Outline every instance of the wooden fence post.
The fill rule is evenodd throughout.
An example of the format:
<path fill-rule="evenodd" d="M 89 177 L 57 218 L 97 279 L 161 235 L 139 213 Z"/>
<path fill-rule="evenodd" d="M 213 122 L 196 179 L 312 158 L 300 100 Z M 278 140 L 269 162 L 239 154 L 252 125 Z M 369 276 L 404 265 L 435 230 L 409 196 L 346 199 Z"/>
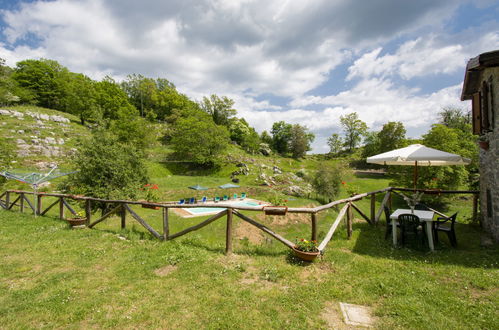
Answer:
<path fill-rule="evenodd" d="M 122 206 L 120 211 L 121 221 L 121 229 L 125 229 L 126 227 L 126 211 L 125 204 L 120 205 Z"/>
<path fill-rule="evenodd" d="M 372 194 L 371 197 L 371 203 L 370 208 L 371 214 L 371 222 L 374 223 L 375 223 L 376 209 L 375 211 L 376 199 L 376 194 Z"/>
<path fill-rule="evenodd" d="M 233 212 L 232 208 L 228 208 L 227 211 L 227 217 L 226 236 L 226 255 L 231 254 L 232 252 L 232 224 Z"/>
<path fill-rule="evenodd" d="M 59 216 L 62 221 L 64 218 L 64 201 L 63 197 L 60 197 L 59 204 Z"/>
<path fill-rule="evenodd" d="M 7 211 L 9 209 L 10 199 L 10 193 L 8 190 L 6 193 L 5 203 Z"/>
<path fill-rule="evenodd" d="M 472 218 L 472 222 L 476 223 L 480 219 L 477 219 L 478 213 L 478 194 L 473 194 L 473 209 Z"/>
<path fill-rule="evenodd" d="M 348 239 L 351 239 L 352 235 L 352 231 L 353 231 L 352 227 L 353 217 L 352 207 L 349 202 L 348 204 L 347 217 L 347 233 Z"/>
<path fill-rule="evenodd" d="M 87 199 L 85 202 L 85 214 L 87 221 L 86 225 L 88 226 L 91 222 L 91 200 Z"/>
<path fill-rule="evenodd" d="M 24 212 L 24 193 L 20 193 L 20 201 L 19 199 L 20 205 L 20 212 Z"/>
<path fill-rule="evenodd" d="M 38 194 L 36 196 L 36 215 L 40 215 L 42 211 L 42 195 Z"/>
<path fill-rule="evenodd" d="M 169 209 L 167 208 L 163 208 L 163 240 L 165 241 L 169 239 L 169 215 L 168 213 Z"/>
<path fill-rule="evenodd" d="M 312 213 L 311 216 L 311 227 L 312 225 L 311 232 L 311 240 L 313 241 L 317 241 L 317 215 L 316 213 Z"/>

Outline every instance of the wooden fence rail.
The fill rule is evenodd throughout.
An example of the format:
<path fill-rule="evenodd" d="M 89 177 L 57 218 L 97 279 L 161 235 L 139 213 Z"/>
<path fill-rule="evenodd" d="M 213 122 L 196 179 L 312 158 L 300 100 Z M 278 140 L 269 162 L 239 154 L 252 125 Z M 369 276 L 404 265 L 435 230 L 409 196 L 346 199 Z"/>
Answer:
<path fill-rule="evenodd" d="M 156 238 L 164 241 L 174 239 L 204 227 L 225 216 L 226 220 L 226 254 L 232 253 L 233 215 L 261 230 L 289 248 L 295 247 L 293 243 L 271 229 L 240 212 L 244 211 L 264 212 L 264 206 L 237 206 L 225 203 L 204 203 L 181 205 L 175 202 L 157 203 L 139 201 L 117 200 L 109 200 L 84 196 L 53 193 L 40 193 L 36 194 L 32 192 L 15 190 L 8 190 L 0 194 L 0 207 L 7 210 L 12 210 L 14 206 L 24 213 L 25 203 L 35 215 L 44 215 L 55 206 L 59 205 L 59 219 L 65 219 L 65 209 L 73 215 L 77 214 L 67 199 L 84 202 L 84 210 L 88 227 L 92 228 L 114 215 L 118 215 L 121 219 L 121 228 L 126 228 L 127 213 Z M 322 212 L 337 206 L 344 204 L 318 248 L 322 254 L 331 240 L 341 221 L 346 215 L 346 226 L 348 239 L 352 236 L 353 211 L 355 210 L 362 218 L 372 225 L 378 224 L 386 205 L 390 208 L 392 194 L 403 196 L 402 192 L 414 192 L 414 189 L 390 187 L 360 194 L 312 208 L 288 208 L 287 213 L 303 213 L 310 214 L 311 234 L 311 240 L 317 240 L 318 213 Z M 195 225 L 170 235 L 169 209 L 176 208 L 195 208 L 197 207 L 220 208 L 226 209 Z M 162 209 L 162 219 L 163 227 L 161 233 L 156 230 L 130 207 L 134 205 L 143 205 Z M 447 194 L 451 193 L 460 194 L 473 194 L 473 216 L 477 215 L 478 191 L 452 191 L 416 190 L 431 194 Z M 93 203 L 103 203 L 108 207 L 106 212 L 93 221 L 92 207 Z M 370 211 L 367 215 L 355 202 L 365 197 L 370 197 Z M 53 202 L 44 209 L 42 201 L 46 197 L 56 198 Z M 376 211 L 376 196 L 385 193 L 378 209 Z M 28 199 L 29 194 L 34 196 L 33 202 Z M 435 210 L 431 210 L 440 215 L 445 215 Z M 12 202 L 13 195 L 18 195 Z"/>

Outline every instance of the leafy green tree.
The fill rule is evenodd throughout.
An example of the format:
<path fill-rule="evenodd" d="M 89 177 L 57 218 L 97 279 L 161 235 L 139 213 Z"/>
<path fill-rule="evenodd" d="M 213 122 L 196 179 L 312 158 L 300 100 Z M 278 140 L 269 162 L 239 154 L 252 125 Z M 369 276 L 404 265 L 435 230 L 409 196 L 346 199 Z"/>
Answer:
<path fill-rule="evenodd" d="M 13 143 L 10 139 L 6 139 L 2 138 L 4 139 L 0 139 L 0 171 L 6 170 L 10 168 L 11 167 L 11 163 L 15 158 L 15 148 Z M 2 176 L 0 176 L 0 189 L 6 181 L 6 179 Z"/>
<path fill-rule="evenodd" d="M 219 97 L 213 93 L 209 98 L 205 96 L 200 104 L 201 109 L 212 116 L 214 122 L 219 125 L 229 126 L 231 117 L 232 118 L 237 114 L 237 110 L 233 109 L 234 101 L 226 96 Z"/>
<path fill-rule="evenodd" d="M 95 92 L 94 96 L 96 105 L 100 110 L 104 119 L 109 119 L 113 120 L 117 119 L 125 114 L 129 114 L 131 116 L 138 116 L 139 114 L 137 110 L 130 102 L 127 95 L 116 81 L 110 77 L 106 76 L 102 81 L 93 83 Z"/>
<path fill-rule="evenodd" d="M 382 153 L 388 151 L 404 147 L 405 145 L 405 138 L 406 130 L 404 126 L 401 122 L 389 122 L 384 124 L 381 131 L 377 134 L 379 141 L 379 148 L 378 153 Z"/>
<path fill-rule="evenodd" d="M 321 163 L 319 167 L 312 180 L 312 185 L 316 193 L 327 198 L 329 202 L 333 200 L 339 195 L 342 178 L 344 174 L 345 170 L 343 166 L 338 164 L 334 166 L 326 165 L 325 163 Z"/>
<path fill-rule="evenodd" d="M 268 132 L 264 130 L 260 135 L 260 139 L 262 143 L 266 143 L 267 145 L 272 146 L 273 142 L 273 140 L 271 136 Z"/>
<path fill-rule="evenodd" d="M 40 106 L 60 110 L 64 110 L 65 86 L 69 71 L 56 61 L 47 59 L 33 60 L 30 59 L 18 62 L 12 76 L 19 86 L 32 92 L 33 96 L 33 101 Z"/>
<path fill-rule="evenodd" d="M 365 142 L 362 152 L 362 157 L 364 158 L 375 155 L 380 153 L 381 146 L 381 142 L 379 136 L 379 132 L 366 132 L 365 136 L 364 137 L 364 144 Z"/>
<path fill-rule="evenodd" d="M 339 134 L 335 133 L 334 133 L 328 138 L 327 143 L 330 149 L 329 153 L 331 154 L 329 155 L 337 155 L 342 150 L 344 143 L 342 139 Z"/>
<path fill-rule="evenodd" d="M 344 116 L 341 116 L 340 119 L 341 124 L 345 133 L 345 145 L 350 153 L 352 152 L 362 140 L 362 138 L 367 132 L 368 127 L 366 123 L 360 120 L 357 113 L 353 112 Z"/>
<path fill-rule="evenodd" d="M 450 128 L 458 129 L 462 131 L 471 131 L 471 114 L 459 108 L 445 107 L 439 114 L 439 123 L 444 125 Z"/>
<path fill-rule="evenodd" d="M 166 79 L 162 78 L 154 79 L 145 77 L 141 75 L 134 74 L 127 76 L 126 80 L 121 84 L 122 88 L 129 97 L 130 101 L 139 111 L 142 117 L 148 116 L 153 118 L 155 117 L 163 121 L 170 116 L 176 111 L 181 111 L 186 108 L 192 108 L 195 102 L 191 101 L 188 97 L 182 94 L 177 91 L 175 85 Z"/>
<path fill-rule="evenodd" d="M 106 131 L 99 130 L 95 132 L 89 140 L 82 141 L 72 161 L 75 168 L 78 172 L 71 175 L 65 184 L 67 192 L 82 194 L 89 196 L 106 199 L 132 199 L 137 198 L 139 192 L 139 188 L 148 181 L 148 177 L 145 165 L 143 161 L 142 154 L 128 144 L 123 144 L 118 141 L 117 137 Z"/>
<path fill-rule="evenodd" d="M 279 121 L 274 123 L 271 130 L 272 138 L 272 146 L 275 151 L 283 155 L 289 153 L 290 149 L 290 142 L 292 135 L 292 125 L 287 123 L 283 121 Z"/>
<path fill-rule="evenodd" d="M 307 128 L 298 124 L 296 124 L 291 126 L 291 138 L 289 142 L 292 155 L 292 157 L 296 159 L 304 157 L 307 151 L 311 150 L 311 144 L 315 138 L 314 134 L 309 132 Z"/>
<path fill-rule="evenodd" d="M 72 73 L 67 73 L 68 77 L 64 86 L 65 92 L 61 102 L 64 106 L 64 111 L 79 116 L 82 126 L 88 120 L 96 122 L 102 118 L 102 113 L 96 103 L 96 94 L 93 80 L 82 74 Z"/>
<path fill-rule="evenodd" d="M 214 124 L 213 121 L 201 120 L 195 117 L 179 118 L 175 126 L 175 131 L 170 142 L 178 158 L 196 163 L 201 165 L 212 166 L 216 166 L 220 163 L 222 154 L 228 146 L 229 134 L 225 127 Z"/>
<path fill-rule="evenodd" d="M 153 143 L 155 138 L 151 123 L 147 120 L 139 116 L 137 116 L 133 113 L 131 114 L 125 110 L 127 108 L 123 108 L 118 111 L 117 118 L 110 122 L 109 129 L 117 138 L 119 142 L 131 145 L 136 149 L 140 151 L 144 151 L 149 146 Z"/>
<path fill-rule="evenodd" d="M 34 96 L 29 91 L 18 86 L 17 82 L 12 78 L 13 69 L 7 66 L 4 59 L 0 58 L 0 104 L 5 105 L 9 105 L 22 102 L 28 102 L 32 100 Z"/>
<path fill-rule="evenodd" d="M 260 139 L 258 133 L 251 127 L 249 125 L 244 118 L 233 118 L 230 122 L 229 129 L 230 135 L 230 139 L 238 144 L 244 148 L 247 152 L 252 153 L 256 153 L 259 149 Z"/>

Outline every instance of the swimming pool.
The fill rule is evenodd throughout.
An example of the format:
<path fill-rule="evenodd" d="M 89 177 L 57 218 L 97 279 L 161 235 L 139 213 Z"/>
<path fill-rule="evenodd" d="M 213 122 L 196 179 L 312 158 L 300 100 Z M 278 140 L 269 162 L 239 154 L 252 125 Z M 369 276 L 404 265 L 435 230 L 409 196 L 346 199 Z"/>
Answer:
<path fill-rule="evenodd" d="M 200 207 L 196 208 L 184 208 L 182 209 L 189 213 L 195 215 L 201 215 L 214 213 L 218 213 L 226 209 L 224 208 L 219 208 L 215 207 L 211 208 L 205 207 Z M 253 201 L 239 201 L 234 203 L 228 202 L 232 205 L 237 206 L 257 206 L 262 205 L 257 202 Z M 221 201 L 222 204 L 225 201 Z"/>

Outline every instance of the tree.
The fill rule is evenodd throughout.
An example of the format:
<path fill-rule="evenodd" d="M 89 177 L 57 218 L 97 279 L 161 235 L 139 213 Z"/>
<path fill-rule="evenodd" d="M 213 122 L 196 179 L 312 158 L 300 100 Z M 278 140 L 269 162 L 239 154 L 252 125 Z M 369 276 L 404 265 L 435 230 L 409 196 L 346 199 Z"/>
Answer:
<path fill-rule="evenodd" d="M 379 134 L 381 132 L 366 132 L 365 136 L 364 137 L 364 141 L 365 143 L 362 152 L 362 157 L 364 158 L 372 156 L 380 153 L 381 145 Z"/>
<path fill-rule="evenodd" d="M 91 138 L 81 142 L 79 147 L 72 161 L 77 172 L 69 177 L 65 184 L 67 192 L 82 194 L 89 196 L 106 199 L 133 199 L 137 197 L 141 186 L 148 181 L 146 167 L 142 159 L 142 154 L 131 146 L 119 142 L 117 137 L 106 131 L 99 130 L 95 132 Z"/>
<path fill-rule="evenodd" d="M 0 57 L 0 104 L 5 105 L 9 105 L 21 102 L 30 102 L 33 98 L 33 93 L 30 93 L 29 91 L 18 86 L 17 82 L 12 78 L 13 69 L 5 65 L 5 60 Z"/>
<path fill-rule="evenodd" d="M 324 163 L 321 163 L 318 170 L 315 174 L 312 181 L 312 185 L 317 194 L 321 195 L 327 198 L 331 201 L 335 199 L 339 194 L 342 177 L 344 173 L 344 168 L 340 165 L 333 166 L 329 166 Z"/>
<path fill-rule="evenodd" d="M 127 112 L 124 107 L 118 111 L 117 118 L 111 121 L 110 120 L 109 129 L 117 138 L 120 143 L 129 144 L 139 151 L 143 151 L 153 143 L 155 137 L 150 122 L 143 118 L 132 113 Z"/>
<path fill-rule="evenodd" d="M 64 111 L 75 115 L 79 116 L 82 125 L 84 125 L 87 120 L 98 121 L 102 118 L 102 113 L 96 103 L 96 96 L 94 84 L 94 81 L 82 74 L 71 73 L 67 72 L 68 77 L 64 86 L 65 91 L 64 96 L 61 101 L 63 105 Z"/>
<path fill-rule="evenodd" d="M 382 153 L 388 151 L 404 147 L 405 143 L 405 137 L 406 131 L 404 125 L 400 122 L 389 122 L 384 124 L 381 131 L 377 134 L 379 141 L 379 148 L 378 153 Z"/>
<path fill-rule="evenodd" d="M 291 138 L 289 142 L 292 155 L 292 157 L 296 159 L 304 157 L 307 151 L 311 150 L 311 144 L 315 138 L 315 135 L 309 132 L 307 128 L 298 124 L 294 124 L 296 125 L 292 125 L 291 132 Z"/>
<path fill-rule="evenodd" d="M 350 153 L 355 147 L 361 142 L 362 138 L 366 133 L 368 128 L 365 122 L 359 119 L 357 113 L 353 112 L 344 116 L 341 116 L 340 119 L 341 124 L 345 133 L 345 145 Z"/>
<path fill-rule="evenodd" d="M 203 100 L 200 104 L 201 109 L 212 116 L 213 120 L 215 124 L 220 125 L 229 126 L 231 118 L 237 114 L 237 110 L 233 109 L 234 101 L 226 96 L 219 97 L 213 93 L 209 98 L 203 96 Z"/>
<path fill-rule="evenodd" d="M 344 144 L 344 143 L 341 137 L 336 133 L 334 133 L 328 138 L 327 143 L 330 149 L 330 152 L 328 152 L 332 155 L 336 155 L 341 151 Z"/>
<path fill-rule="evenodd" d="M 471 115 L 469 112 L 465 113 L 462 109 L 449 107 L 445 107 L 439 114 L 439 119 L 440 117 L 439 123 L 446 126 L 450 128 L 458 129 L 462 131 L 471 131 Z"/>
<path fill-rule="evenodd" d="M 64 105 L 63 100 L 65 96 L 65 86 L 69 71 L 56 61 L 44 59 L 38 60 L 26 60 L 18 62 L 12 76 L 19 86 L 32 92 L 34 97 L 33 99 L 39 106 L 60 110 L 64 110 Z"/>
<path fill-rule="evenodd" d="M 274 123 L 271 130 L 272 138 L 272 146 L 275 151 L 283 155 L 288 153 L 290 145 L 292 125 L 284 122 L 285 121 L 280 121 Z"/>
<path fill-rule="evenodd" d="M 197 164 L 211 166 L 217 166 L 220 162 L 222 153 L 228 147 L 229 135 L 225 127 L 214 124 L 213 121 L 201 120 L 195 117 L 188 117 L 177 120 L 175 127 L 175 131 L 171 139 L 171 144 L 178 158 L 196 163 Z"/>
<path fill-rule="evenodd" d="M 271 136 L 268 132 L 264 130 L 261 134 L 260 137 L 261 142 L 264 143 L 268 144 L 270 147 L 273 143 L 273 140 Z"/>
<path fill-rule="evenodd" d="M 126 113 L 132 116 L 138 116 L 139 114 L 136 108 L 131 104 L 127 95 L 116 81 L 110 77 L 106 76 L 102 81 L 94 83 L 95 96 L 95 105 L 99 108 L 103 118 L 113 120 L 123 116 Z"/>

